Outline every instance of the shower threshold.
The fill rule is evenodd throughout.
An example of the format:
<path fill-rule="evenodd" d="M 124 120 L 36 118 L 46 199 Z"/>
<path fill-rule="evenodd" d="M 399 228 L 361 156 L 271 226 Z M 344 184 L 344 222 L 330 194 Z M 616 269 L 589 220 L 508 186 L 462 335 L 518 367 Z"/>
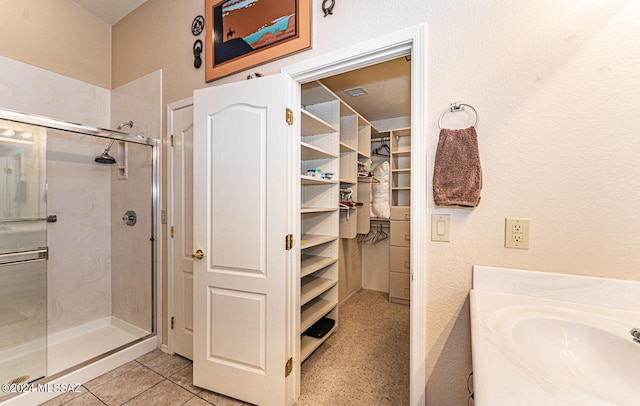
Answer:
<path fill-rule="evenodd" d="M 50 385 L 61 384 L 82 384 L 158 348 L 158 338 L 151 333 L 123 321 L 115 317 L 107 317 L 73 328 L 48 335 L 48 376 L 41 380 L 37 380 L 37 384 L 46 383 Z M 0 392 L 0 406 L 19 406 L 27 404 L 39 404 L 51 399 L 59 394 L 54 392 L 37 392 L 13 393 L 6 395 Z M 29 353 L 13 358 L 12 362 L 21 361 L 28 361 Z M 27 348 L 22 345 L 21 350 Z"/>
<path fill-rule="evenodd" d="M 51 376 L 98 356 L 150 334 L 150 332 L 146 331 L 115 317 L 110 316 L 78 326 L 73 328 L 49 335 L 48 340 L 48 375 Z"/>

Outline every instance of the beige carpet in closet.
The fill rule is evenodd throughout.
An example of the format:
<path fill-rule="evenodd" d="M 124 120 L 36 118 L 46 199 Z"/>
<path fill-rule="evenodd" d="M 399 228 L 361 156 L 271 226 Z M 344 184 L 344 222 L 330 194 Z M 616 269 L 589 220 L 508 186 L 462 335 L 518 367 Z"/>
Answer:
<path fill-rule="evenodd" d="M 341 405 L 356 406 L 383 405 L 396 406 L 409 405 L 409 306 L 388 303 L 387 294 L 370 290 L 359 290 L 339 307 L 339 326 L 336 332 L 303 363 L 301 370 L 301 397 L 295 406 L 334 406 Z"/>

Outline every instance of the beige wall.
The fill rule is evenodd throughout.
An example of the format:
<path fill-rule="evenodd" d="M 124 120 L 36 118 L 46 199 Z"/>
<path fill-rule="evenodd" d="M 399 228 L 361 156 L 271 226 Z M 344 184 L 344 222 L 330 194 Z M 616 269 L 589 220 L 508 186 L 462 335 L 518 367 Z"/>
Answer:
<path fill-rule="evenodd" d="M 112 82 L 114 88 L 161 68 L 165 77 L 163 83 L 164 104 L 192 96 L 193 90 L 204 86 L 204 67 L 197 71 L 193 65 L 193 44 L 196 39 L 191 32 L 191 23 L 196 16 L 204 14 L 204 0 L 173 1 L 169 0 L 150 0 L 118 23 L 113 28 L 113 73 Z M 204 33 L 197 37 L 204 41 Z"/>
<path fill-rule="evenodd" d="M 361 254 L 361 245 L 357 243 L 355 239 L 347 239 L 341 238 L 339 241 L 339 292 L 338 297 L 339 303 L 341 303 L 362 287 L 363 273 Z"/>
<path fill-rule="evenodd" d="M 420 23 L 428 23 L 428 132 L 422 135 L 433 148 L 424 161 L 429 174 L 433 166 L 438 116 L 451 101 L 460 100 L 473 104 L 481 114 L 478 132 L 485 183 L 480 206 L 474 210 L 427 207 L 429 212 L 452 214 L 451 243 L 428 243 L 427 403 L 434 405 L 466 405 L 466 377 L 471 368 L 468 305 L 472 264 L 480 264 L 639 280 L 640 236 L 635 230 L 640 222 L 637 204 L 640 199 L 640 141 L 636 129 L 635 106 L 640 105 L 640 24 L 640 3 L 629 0 L 540 0 L 536 2 L 503 0 L 443 0 L 391 2 L 382 0 L 354 0 L 337 2 L 333 17 L 322 18 L 321 0 L 313 0 L 313 49 L 254 69 L 269 75 L 292 63 Z M 115 87 L 155 70 L 163 69 L 163 104 L 190 96 L 194 89 L 210 85 L 204 82 L 204 70 L 193 69 L 191 20 L 203 11 L 203 0 L 151 0 L 113 28 L 113 83 Z M 28 25 L 11 30 L 0 28 L 2 55 L 36 64 L 43 52 L 46 68 L 57 72 L 74 64 L 69 52 L 33 51 L 42 45 L 32 38 L 50 38 Z M 504 216 L 531 218 L 531 249 L 527 251 L 503 249 Z M 29 15 L 35 1 L 0 1 L 4 15 L 9 6 L 17 16 Z M 220 80 L 214 84 L 244 79 L 246 71 Z M 54 21 L 71 21 L 66 13 Z M 14 43 L 29 44 L 22 52 Z M 50 2 L 72 8 L 69 2 Z M 81 79 L 85 76 L 72 72 L 68 75 Z M 43 20 L 52 20 L 53 10 Z"/>
<path fill-rule="evenodd" d="M 323 18 L 320 0 L 313 0 L 313 49 L 252 69 L 270 75 L 293 63 L 416 24 L 428 23 L 428 128 L 426 144 L 433 147 L 423 163 L 431 173 L 438 133 L 437 118 L 450 102 L 461 100 L 473 104 L 480 113 L 478 132 L 485 183 L 479 208 L 471 209 L 427 208 L 429 212 L 452 214 L 451 243 L 428 243 L 427 402 L 434 406 L 467 404 L 466 378 L 471 368 L 468 304 L 472 264 L 481 264 L 640 280 L 636 267 L 640 262 L 640 235 L 634 231 L 640 222 L 637 204 L 640 199 L 640 140 L 635 129 L 634 106 L 640 105 L 640 24 L 640 3 L 631 1 L 596 0 L 592 1 L 556 0 L 525 1 L 497 0 L 474 2 L 467 0 L 408 0 L 401 2 L 358 0 L 337 2 L 333 16 Z M 114 85 L 161 67 L 164 71 L 164 103 L 190 96 L 193 89 L 210 85 L 204 82 L 204 71 L 193 69 L 191 20 L 202 11 L 203 1 L 152 0 L 114 28 Z M 527 251 L 503 248 L 504 218 L 508 216 L 531 218 L 531 249 Z M 246 71 L 218 80 L 215 84 L 245 79 Z"/>
<path fill-rule="evenodd" d="M 71 0 L 0 0 L 0 7 L 2 18 L 0 26 L 0 55 L 99 86 L 107 89 L 111 88 L 111 27 L 88 12 Z"/>

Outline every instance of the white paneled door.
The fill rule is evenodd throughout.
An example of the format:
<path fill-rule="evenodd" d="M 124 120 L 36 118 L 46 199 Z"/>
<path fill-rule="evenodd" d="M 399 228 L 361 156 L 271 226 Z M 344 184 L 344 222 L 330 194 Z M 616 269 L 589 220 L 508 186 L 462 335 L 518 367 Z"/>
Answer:
<path fill-rule="evenodd" d="M 172 281 L 173 307 L 170 320 L 170 325 L 172 337 L 172 351 L 189 359 L 193 359 L 193 244 L 193 212 L 193 105 L 192 101 L 188 100 L 169 105 L 168 114 L 170 137 L 168 157 L 170 162 L 169 179 L 169 184 L 171 203 L 169 215 L 170 239 L 170 258 L 172 265 Z"/>
<path fill-rule="evenodd" d="M 290 107 L 295 84 L 287 75 L 280 74 L 198 90 L 194 94 L 194 257 L 194 384 L 231 397 L 259 405 L 287 406 L 294 403 L 295 373 L 288 372 L 294 359 L 296 337 L 291 306 L 295 306 L 294 293 L 294 250 L 288 250 L 285 243 L 294 226 L 291 215 L 295 208 L 292 193 L 294 138 L 294 126 L 287 124 L 286 111 Z"/>

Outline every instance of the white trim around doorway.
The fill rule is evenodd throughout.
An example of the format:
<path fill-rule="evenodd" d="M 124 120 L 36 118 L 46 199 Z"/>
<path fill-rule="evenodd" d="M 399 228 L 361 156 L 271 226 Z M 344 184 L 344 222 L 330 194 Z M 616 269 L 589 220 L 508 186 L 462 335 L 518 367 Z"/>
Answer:
<path fill-rule="evenodd" d="M 427 155 L 426 134 L 426 66 L 426 24 L 421 24 L 370 40 L 281 69 L 300 84 L 306 83 L 407 55 L 411 55 L 411 127 L 412 131 L 411 144 L 411 241 L 411 303 L 410 316 L 411 320 L 410 345 L 410 406 L 425 406 L 426 371 L 425 367 L 426 349 L 426 276 L 427 256 L 426 251 L 427 241 L 427 176 L 426 159 Z"/>

